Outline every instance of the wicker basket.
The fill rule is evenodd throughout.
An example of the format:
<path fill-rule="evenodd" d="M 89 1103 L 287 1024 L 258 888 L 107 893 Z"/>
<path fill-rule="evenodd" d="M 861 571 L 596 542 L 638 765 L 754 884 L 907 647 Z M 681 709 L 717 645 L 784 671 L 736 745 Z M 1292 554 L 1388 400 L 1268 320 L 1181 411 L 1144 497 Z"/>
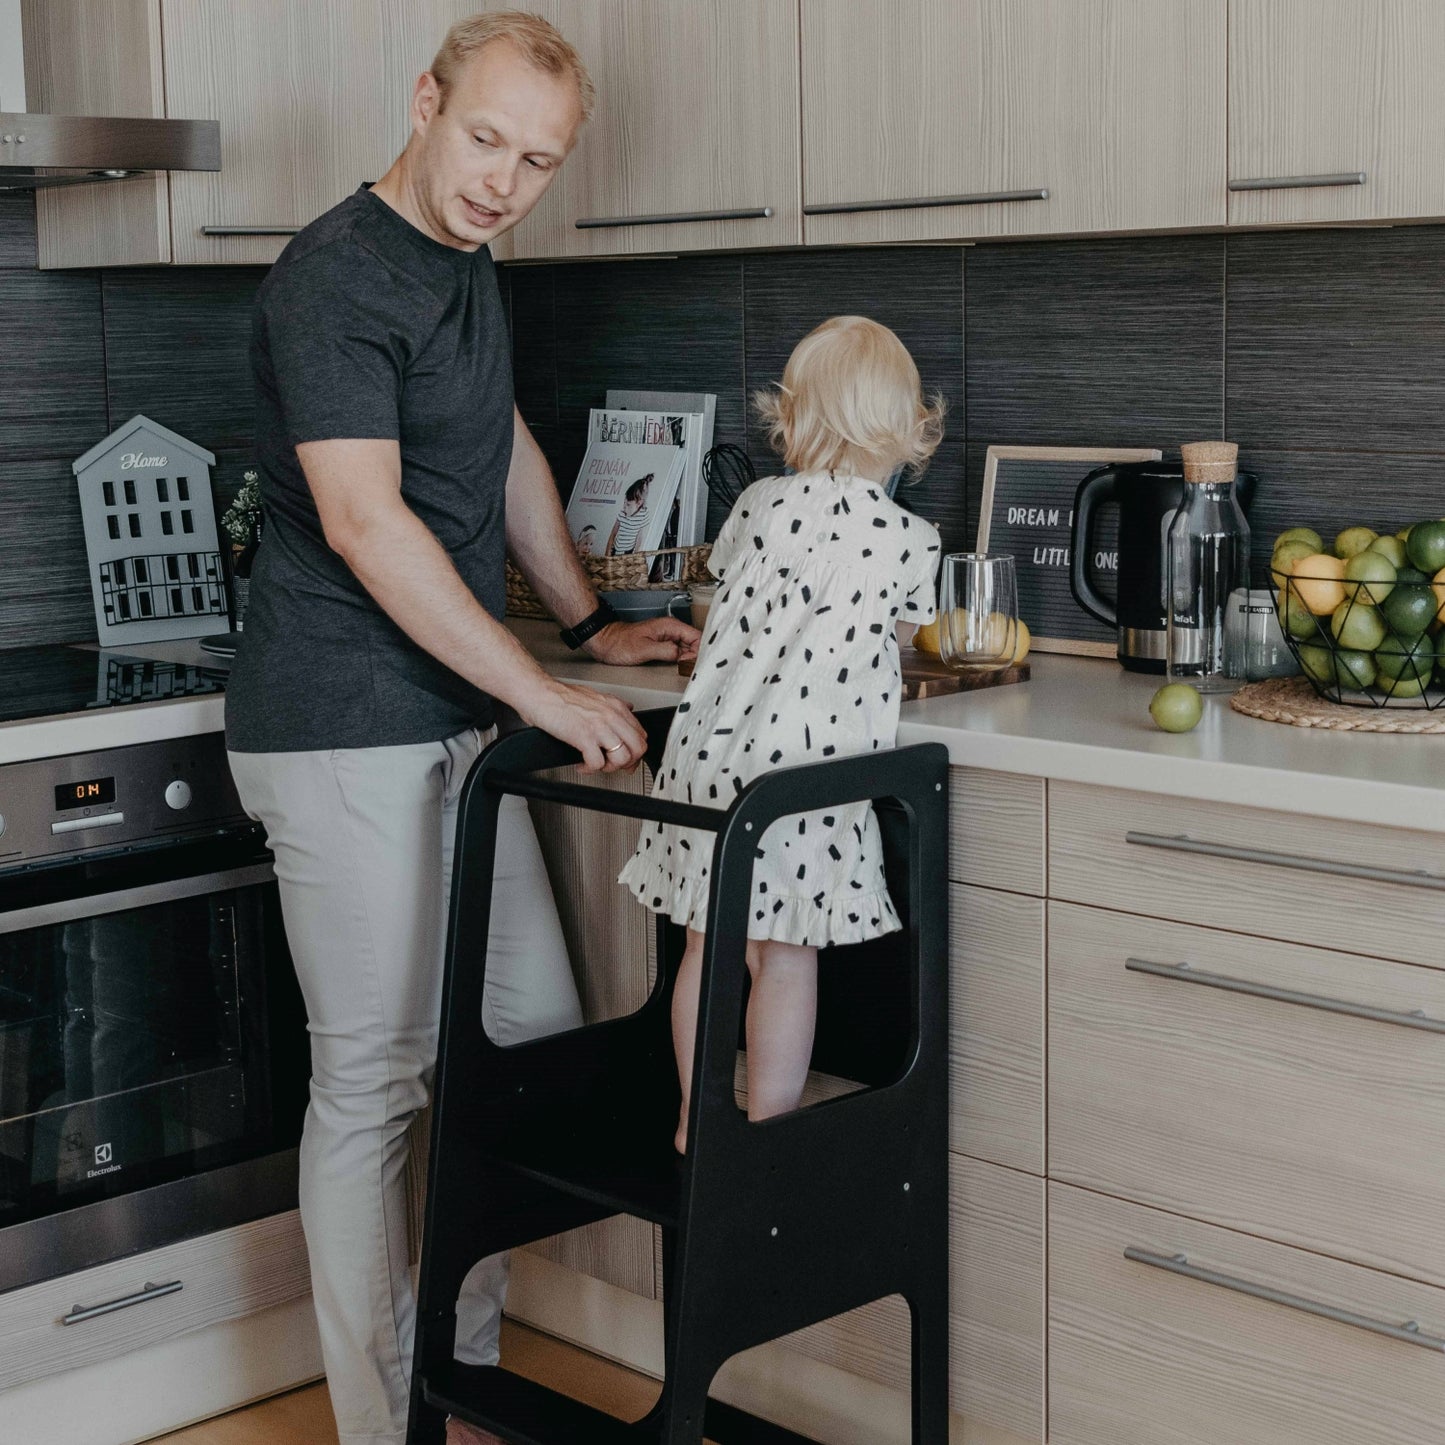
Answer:
<path fill-rule="evenodd" d="M 582 566 L 598 593 L 628 590 L 652 590 L 674 593 L 691 585 L 712 580 L 706 567 L 712 544 L 627 554 L 620 556 L 582 558 Z M 509 617 L 547 619 L 551 616 L 519 569 L 509 558 L 505 570 L 507 613 Z M 675 581 L 653 583 L 648 581 L 649 572 L 658 558 L 675 557 L 681 558 L 680 574 Z"/>

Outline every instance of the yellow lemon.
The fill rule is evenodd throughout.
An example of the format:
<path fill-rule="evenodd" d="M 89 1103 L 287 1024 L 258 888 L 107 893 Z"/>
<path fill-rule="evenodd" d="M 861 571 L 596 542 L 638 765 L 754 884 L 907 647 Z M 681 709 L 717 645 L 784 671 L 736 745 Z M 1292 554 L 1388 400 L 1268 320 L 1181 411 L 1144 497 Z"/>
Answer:
<path fill-rule="evenodd" d="M 917 628 L 912 639 L 912 645 L 915 650 L 934 657 L 940 656 L 940 619 L 936 619 Z"/>
<path fill-rule="evenodd" d="M 1331 615 L 1345 599 L 1344 574 L 1345 564 L 1343 559 L 1323 553 L 1296 559 L 1290 570 L 1289 588 L 1315 616 Z"/>
<path fill-rule="evenodd" d="M 1031 634 L 1027 624 L 1021 619 L 1017 619 L 1017 642 L 1012 662 L 1017 665 L 1023 662 L 1028 656 L 1031 645 Z"/>

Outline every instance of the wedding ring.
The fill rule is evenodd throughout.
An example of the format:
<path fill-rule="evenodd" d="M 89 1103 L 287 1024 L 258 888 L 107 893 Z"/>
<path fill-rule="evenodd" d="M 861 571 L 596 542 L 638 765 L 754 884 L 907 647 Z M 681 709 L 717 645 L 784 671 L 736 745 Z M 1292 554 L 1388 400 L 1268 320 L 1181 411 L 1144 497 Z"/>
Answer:
<path fill-rule="evenodd" d="M 614 751 L 625 750 L 626 746 L 625 744 L 617 744 L 612 747 L 603 749 L 605 753 L 610 753 Z"/>

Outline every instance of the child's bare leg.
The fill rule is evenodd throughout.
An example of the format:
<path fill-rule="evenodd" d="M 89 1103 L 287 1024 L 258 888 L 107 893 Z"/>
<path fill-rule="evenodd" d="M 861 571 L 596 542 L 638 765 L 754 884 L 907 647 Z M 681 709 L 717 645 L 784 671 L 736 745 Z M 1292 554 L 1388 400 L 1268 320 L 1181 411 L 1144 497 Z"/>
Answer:
<path fill-rule="evenodd" d="M 699 1001 L 704 934 L 689 927 L 684 951 L 676 979 L 672 1004 L 672 1030 L 681 1090 L 681 1112 L 675 1138 L 675 1147 L 678 1153 L 685 1153 L 690 1094 L 692 1081 Z"/>
<path fill-rule="evenodd" d="M 753 975 L 747 1021 L 749 1119 L 760 1120 L 795 1110 L 800 1103 L 813 1047 L 817 999 L 817 948 L 765 941 L 749 948 L 748 962 Z"/>

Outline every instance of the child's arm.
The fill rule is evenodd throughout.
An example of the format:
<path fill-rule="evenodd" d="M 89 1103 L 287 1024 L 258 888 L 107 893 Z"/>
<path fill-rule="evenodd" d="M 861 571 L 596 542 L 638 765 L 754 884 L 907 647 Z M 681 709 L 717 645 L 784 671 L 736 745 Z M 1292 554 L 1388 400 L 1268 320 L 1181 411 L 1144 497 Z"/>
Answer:
<path fill-rule="evenodd" d="M 900 651 L 908 647 L 911 643 L 914 635 L 918 629 L 918 624 L 899 621 L 895 625 L 895 632 L 897 644 Z"/>

